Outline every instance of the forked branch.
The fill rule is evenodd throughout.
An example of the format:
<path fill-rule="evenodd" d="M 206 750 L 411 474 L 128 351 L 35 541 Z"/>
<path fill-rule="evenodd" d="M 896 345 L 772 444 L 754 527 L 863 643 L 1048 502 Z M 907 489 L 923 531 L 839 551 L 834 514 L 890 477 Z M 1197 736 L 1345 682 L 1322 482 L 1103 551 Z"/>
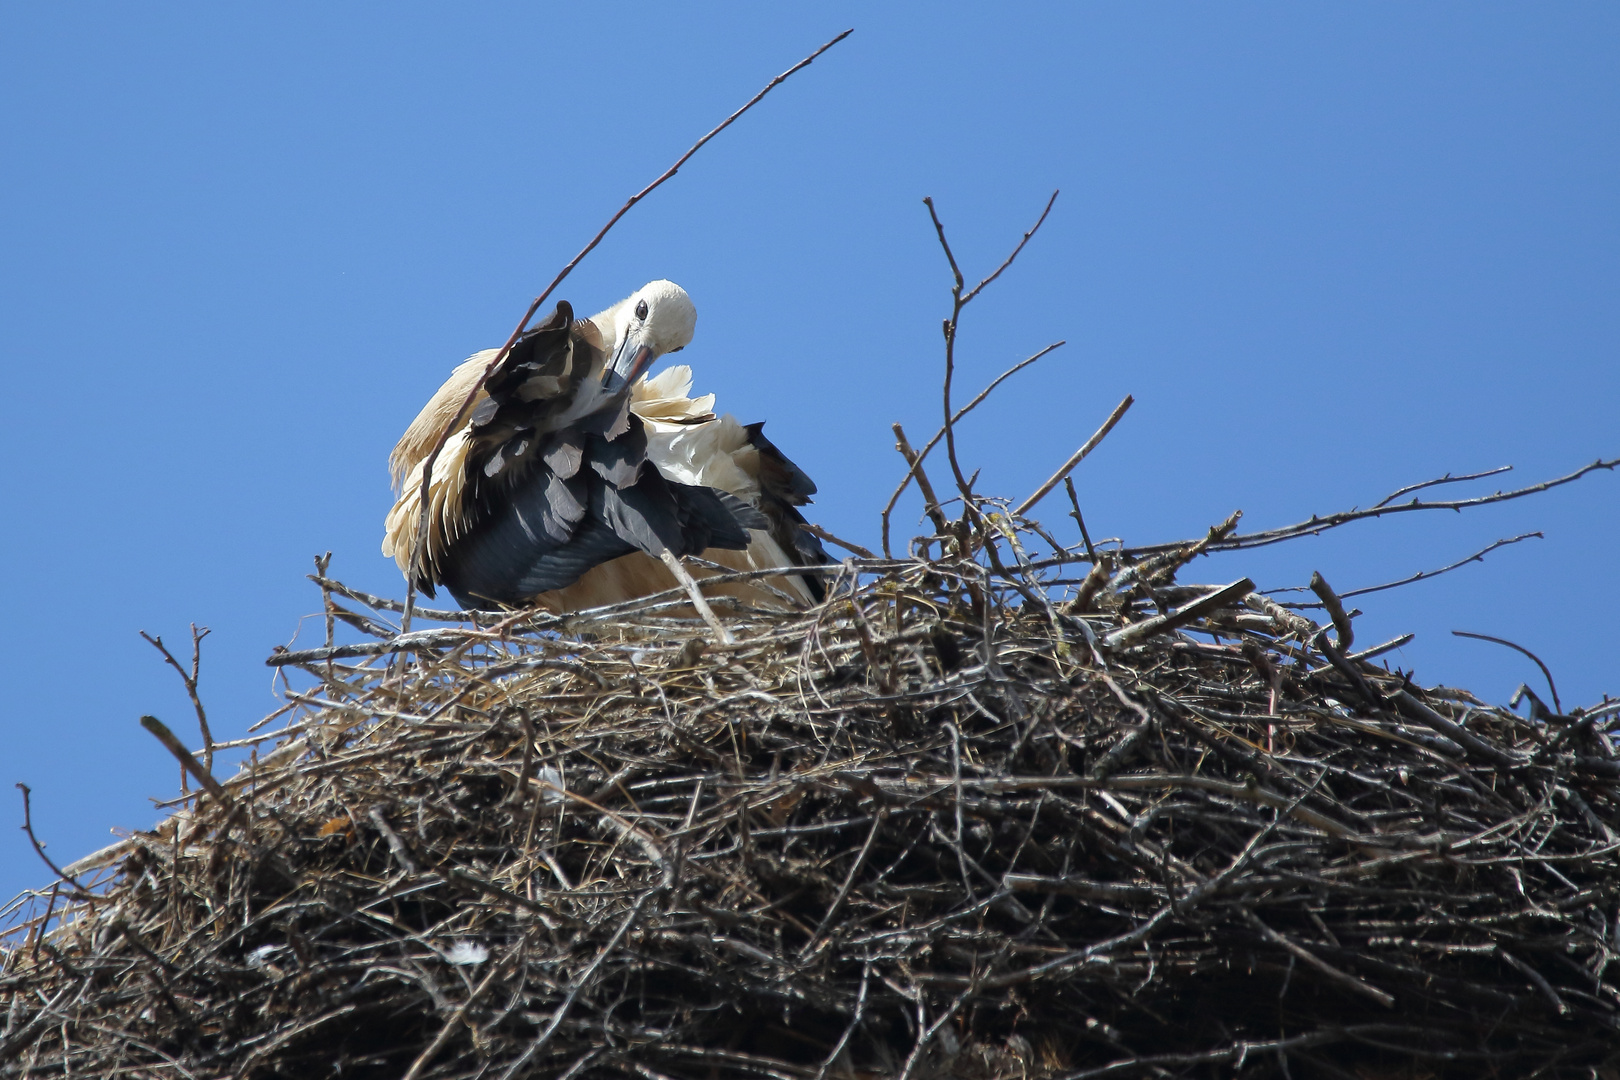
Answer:
<path fill-rule="evenodd" d="M 211 631 L 206 627 L 199 630 L 194 622 L 191 626 L 193 650 L 189 674 L 163 642 L 161 636 L 154 636 L 140 630 L 141 636 L 156 648 L 180 676 L 195 710 L 204 744 L 204 765 L 207 770 L 212 770 L 214 745 L 204 706 L 199 696 L 198 687 L 200 672 L 200 643 Z M 331 638 L 330 628 L 327 639 Z"/>
<path fill-rule="evenodd" d="M 953 276 L 951 316 L 943 321 L 942 329 L 945 343 L 945 369 L 942 384 L 944 434 L 949 462 L 967 513 L 972 515 L 977 513 L 970 480 L 963 473 L 957 456 L 954 435 L 954 417 L 951 401 L 955 362 L 954 351 L 959 329 L 961 314 L 965 307 L 1009 267 L 1046 220 L 1059 192 L 1054 190 L 1036 223 L 1027 230 L 1013 250 L 1000 266 L 970 290 L 965 291 L 965 279 L 948 241 L 944 227 L 931 197 L 923 198 Z"/>
<path fill-rule="evenodd" d="M 901 496 L 922 467 L 922 463 L 932 449 L 945 437 L 946 428 L 942 426 L 918 453 L 882 511 L 882 546 L 886 555 L 891 555 L 889 543 L 890 517 Z M 970 412 L 981 403 L 1006 379 L 1041 359 L 1067 343 L 1061 340 L 1047 346 L 1004 371 L 952 416 L 952 423 L 959 422 Z"/>

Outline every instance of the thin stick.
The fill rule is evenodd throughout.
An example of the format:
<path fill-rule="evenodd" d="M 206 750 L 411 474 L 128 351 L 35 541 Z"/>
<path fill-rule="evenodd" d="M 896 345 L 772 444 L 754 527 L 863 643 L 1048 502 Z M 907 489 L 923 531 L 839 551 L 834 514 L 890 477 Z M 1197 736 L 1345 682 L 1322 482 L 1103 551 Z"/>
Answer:
<path fill-rule="evenodd" d="M 646 891 L 641 894 L 609 940 L 601 948 L 592 961 L 573 983 L 562 1001 L 554 1011 L 546 1027 L 534 1041 L 517 1064 L 520 1065 L 535 1055 L 545 1046 L 571 1010 L 580 993 L 592 982 L 598 969 L 617 947 L 634 922 L 638 920 L 646 903 L 664 889 L 662 885 Z M 515 1075 L 515 1066 L 506 1075 Z"/>
<path fill-rule="evenodd" d="M 951 316 L 943 322 L 942 330 L 945 342 L 945 368 L 942 386 L 945 434 L 948 458 L 958 487 L 964 497 L 964 508 L 969 511 L 973 510 L 970 488 L 962 472 L 956 453 L 951 403 L 951 393 L 954 374 L 954 350 L 960 314 L 965 302 L 963 298 L 964 280 L 930 196 L 922 200 L 927 207 L 940 244 L 948 261 L 954 280 L 952 291 L 953 309 Z"/>
<path fill-rule="evenodd" d="M 1009 267 L 1039 229 L 1044 223 L 1059 193 L 1058 189 L 1054 190 L 1036 223 L 1025 232 L 1013 251 L 996 270 L 980 282 L 964 296 L 962 302 L 964 306 L 1000 276 Z"/>
<path fill-rule="evenodd" d="M 910 1080 L 924 1052 L 939 1030 L 954 1017 L 964 1003 L 979 990 L 976 977 L 925 1030 L 920 1030 L 917 1041 L 896 1080 Z M 921 1014 L 922 1006 L 919 999 L 918 1009 Z"/>
<path fill-rule="evenodd" d="M 1240 909 L 1248 922 L 1266 940 L 1280 947 L 1320 972 L 1339 985 L 1370 998 L 1388 1009 L 1395 1006 L 1395 997 L 1342 970 L 1331 965 L 1314 954 L 1266 925 L 1251 909 L 1245 906 Z"/>
<path fill-rule="evenodd" d="M 1108 434 L 1133 404 L 1135 399 L 1128 394 L 1115 408 L 1101 427 L 1046 482 L 1014 510 L 1014 515 L 1023 516 L 1073 470 Z"/>
<path fill-rule="evenodd" d="M 669 179 L 708 142 L 728 127 L 789 77 L 809 64 L 853 32 L 853 27 L 841 33 L 776 77 L 746 103 L 696 142 L 667 170 L 630 198 L 531 303 L 515 329 L 472 386 L 449 423 L 445 426 L 422 467 L 420 498 L 421 511 L 412 549 L 405 607 L 402 619 L 404 631 L 409 631 L 415 592 L 417 569 L 428 538 L 431 511 L 430 484 L 434 465 L 451 435 L 457 431 L 489 377 L 506 357 L 535 313 L 561 283 L 600 242 L 617 222 L 636 204 Z"/>
<path fill-rule="evenodd" d="M 1378 585 L 1353 590 L 1340 594 L 1341 600 L 1402 586 L 1431 578 L 1462 567 L 1473 562 L 1482 562 L 1485 556 L 1498 549 L 1533 538 L 1544 538 L 1543 532 L 1537 531 L 1498 540 L 1468 557 L 1438 569 L 1414 573 L 1406 578 Z"/>
<path fill-rule="evenodd" d="M 1533 538 L 1544 538 L 1544 534 L 1538 531 L 1498 540 L 1467 557 L 1440 568 L 1417 572 L 1398 580 L 1348 591 L 1338 594 L 1341 600 L 1399 587 L 1426 580 L 1463 567 L 1474 562 L 1482 562 L 1485 556 L 1500 548 Z M 1321 603 L 1290 603 L 1283 606 L 1295 609 L 1306 609 L 1322 607 Z M 1291 591 L 1304 591 L 1297 587 L 1290 589 L 1267 590 L 1268 595 Z"/>
<path fill-rule="evenodd" d="M 829 1068 L 834 1064 L 863 1018 L 872 963 L 868 961 L 863 968 L 862 975 L 852 1019 L 818 1071 L 814 1080 L 823 1080 Z"/>
<path fill-rule="evenodd" d="M 801 959 L 809 955 L 849 894 L 857 875 L 863 867 L 886 817 L 884 809 L 880 807 L 875 814 L 872 826 L 840 888 L 815 930 L 799 952 Z"/>
<path fill-rule="evenodd" d="M 1348 653 L 1352 647 L 1353 637 L 1353 628 L 1350 616 L 1346 611 L 1339 596 L 1335 593 L 1320 572 L 1316 570 L 1310 579 L 1309 587 L 1319 598 L 1327 612 L 1338 635 L 1337 647 L 1340 652 Z"/>
<path fill-rule="evenodd" d="M 190 773 L 206 791 L 227 808 L 233 806 L 233 801 L 223 787 L 166 726 L 154 716 L 145 715 L 140 718 L 140 723 L 151 733 L 178 759 L 184 770 Z"/>
<path fill-rule="evenodd" d="M 910 467 L 908 478 L 915 476 L 920 490 L 924 496 L 926 512 L 935 527 L 937 535 L 945 535 L 949 527 L 940 506 L 940 502 L 926 473 L 923 469 L 921 456 L 913 448 L 909 442 L 900 423 L 896 422 L 891 426 L 897 440 L 896 447 Z"/>
<path fill-rule="evenodd" d="M 1099 564 L 1099 559 L 1085 523 L 1078 500 L 1076 490 L 1071 478 L 1066 475 L 1063 480 L 1072 508 L 1072 514 L 1078 525 L 1087 555 L 1094 567 Z"/>
<path fill-rule="evenodd" d="M 667 548 L 658 553 L 661 560 L 687 591 L 695 608 L 714 633 L 718 642 L 723 645 L 734 645 L 734 639 L 718 619 L 704 597 L 698 584 L 681 564 L 679 559 Z"/>
<path fill-rule="evenodd" d="M 1507 465 L 1476 473 L 1453 476 L 1449 472 L 1441 477 L 1406 486 L 1397 490 L 1376 504 L 1374 508 L 1382 507 L 1405 495 L 1421 490 L 1446 484 L 1464 482 L 1501 474 L 1513 470 L 1513 465 Z"/>
<path fill-rule="evenodd" d="M 380 805 L 373 805 L 367 812 L 368 818 L 383 836 L 396 859 L 404 870 L 413 877 L 418 876 L 421 872 L 403 841 L 388 823 Z"/>
<path fill-rule="evenodd" d="M 970 513 L 976 512 L 970 480 L 964 476 L 956 453 L 951 395 L 955 363 L 954 349 L 957 338 L 961 313 L 968 303 L 1004 272 L 1012 263 L 1045 221 L 1059 192 L 1054 190 L 1037 221 L 1023 236 L 1012 252 L 999 267 L 970 290 L 964 293 L 965 281 L 931 197 L 923 198 L 953 276 L 952 298 L 953 302 L 951 317 L 943 321 L 942 329 L 945 342 L 945 369 L 942 387 L 944 430 L 948 456 L 957 485 L 963 497 L 965 509 Z"/>
<path fill-rule="evenodd" d="M 1254 590 L 1254 582 L 1247 577 L 1216 590 L 1173 613 L 1155 616 L 1137 623 L 1128 624 L 1107 634 L 1103 643 L 1110 648 L 1118 648 L 1138 642 L 1156 634 L 1169 632 L 1196 619 L 1213 610 L 1233 604 Z"/>
<path fill-rule="evenodd" d="M 832 543 L 862 558 L 871 559 L 878 558 L 873 552 L 855 543 L 842 539 L 819 525 L 804 523 L 799 526 L 803 531 L 824 541 Z"/>
<path fill-rule="evenodd" d="M 443 1026 L 434 1039 L 412 1063 L 403 1080 L 415 1080 L 433 1057 L 446 1045 L 456 1029 L 465 1019 L 468 1012 L 490 987 L 501 968 L 501 963 L 492 962 L 489 970 L 481 981 Z"/>
<path fill-rule="evenodd" d="M 1498 644 L 1516 650 L 1530 659 L 1540 668 L 1548 683 L 1556 711 L 1562 716 L 1563 712 L 1554 680 L 1549 668 L 1538 656 L 1526 648 L 1506 639 L 1483 634 L 1453 630 L 1452 635 L 1461 637 L 1482 640 Z"/>
<path fill-rule="evenodd" d="M 1209 550 L 1236 550 L 1270 545 L 1305 535 L 1314 535 L 1356 521 L 1405 512 L 1439 510 L 1459 510 L 1508 501 L 1539 493 L 1574 482 L 1597 470 L 1613 471 L 1620 466 L 1620 458 L 1597 460 L 1563 476 L 1521 488 L 1468 499 L 1427 502 L 1416 499 L 1396 505 L 1387 504 L 1387 500 L 1366 510 L 1342 511 L 1271 530 L 1231 536 L 1211 544 Z M 1138 557 L 1178 549 L 1181 543 L 1166 543 L 1128 548 L 1127 554 Z"/>
<path fill-rule="evenodd" d="M 25 820 L 22 827 L 39 857 L 58 878 L 71 886 L 83 898 L 95 899 L 94 895 L 76 879 L 57 866 L 47 855 L 34 833 L 31 822 L 31 789 L 25 783 L 17 782 L 16 787 L 23 793 Z M 39 932 L 42 940 L 44 933 L 43 924 Z"/>

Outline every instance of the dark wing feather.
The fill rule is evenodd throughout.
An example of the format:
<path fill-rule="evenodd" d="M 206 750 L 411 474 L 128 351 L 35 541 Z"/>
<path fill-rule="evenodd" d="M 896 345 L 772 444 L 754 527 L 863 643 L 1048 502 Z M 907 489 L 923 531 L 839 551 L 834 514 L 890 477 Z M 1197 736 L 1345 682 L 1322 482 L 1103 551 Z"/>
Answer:
<path fill-rule="evenodd" d="M 701 489 L 713 491 L 724 509 L 736 523 L 746 529 L 768 531 L 771 527 L 771 522 L 765 515 L 741 498 L 718 489 Z"/>
<path fill-rule="evenodd" d="M 804 528 L 808 523 L 797 507 L 808 504 L 817 490 L 815 483 L 762 433 L 763 421 L 744 427 L 750 441 L 758 452 L 761 495 L 759 511 L 767 524 L 750 528 L 766 528 L 785 553 L 799 565 L 808 567 L 829 564 L 833 561 L 815 536 Z M 825 599 L 824 576 L 818 572 L 798 575 L 817 602 Z"/>
<path fill-rule="evenodd" d="M 750 443 L 759 451 L 762 486 L 776 498 L 795 506 L 808 504 L 817 490 L 816 484 L 763 434 L 764 421 L 745 426 Z"/>
<path fill-rule="evenodd" d="M 545 436 L 547 416 L 570 403 L 593 359 L 591 346 L 582 340 L 580 330 L 566 301 L 560 301 L 554 313 L 538 326 L 522 334 L 485 384 L 486 398 L 479 403 L 470 420 L 470 441 L 466 461 L 468 514 L 475 516 L 522 484 L 543 455 L 567 454 L 574 449 L 567 441 Z M 569 475 L 562 463 L 547 462 L 548 468 Z"/>
<path fill-rule="evenodd" d="M 584 483 L 596 490 L 588 491 L 580 519 L 568 528 L 566 538 L 558 541 L 547 526 L 549 503 L 547 477 L 533 476 L 530 483 L 515 488 L 509 497 L 451 546 L 445 557 L 441 580 L 458 602 L 469 608 L 487 609 L 518 604 L 538 593 L 570 584 L 593 566 L 633 551 L 634 546 L 615 535 L 600 518 L 601 494 L 605 486 L 594 479 Z"/>
<path fill-rule="evenodd" d="M 607 521 L 617 535 L 652 555 L 666 549 L 677 555 L 697 554 L 708 548 L 743 550 L 749 545 L 748 529 L 766 523 L 756 510 L 731 495 L 710 488 L 681 484 L 664 478 L 653 466 L 643 469 L 637 483 L 621 489 L 605 485 L 604 509 Z"/>
<path fill-rule="evenodd" d="M 637 485 L 647 461 L 647 441 L 644 426 L 638 420 L 629 426 L 623 435 L 607 440 L 597 437 L 590 438 L 591 452 L 589 463 L 590 470 L 617 489 L 625 490 Z"/>
<path fill-rule="evenodd" d="M 671 482 L 646 463 L 646 438 L 640 420 L 635 418 L 619 440 L 565 433 L 543 439 L 544 447 L 528 456 L 528 467 L 515 484 L 479 503 L 471 528 L 451 545 L 444 559 L 443 582 L 460 604 L 477 608 L 519 604 L 539 593 L 570 586 L 592 567 L 637 550 L 656 556 L 665 550 L 687 556 L 715 547 L 743 550 L 749 542 L 747 529 L 769 524 L 758 512 L 723 492 Z"/>
<path fill-rule="evenodd" d="M 745 502 L 717 489 L 685 485 L 660 478 L 675 498 L 686 550 L 682 554 L 697 554 L 709 547 L 744 551 L 750 542 L 748 531 L 762 517 Z"/>

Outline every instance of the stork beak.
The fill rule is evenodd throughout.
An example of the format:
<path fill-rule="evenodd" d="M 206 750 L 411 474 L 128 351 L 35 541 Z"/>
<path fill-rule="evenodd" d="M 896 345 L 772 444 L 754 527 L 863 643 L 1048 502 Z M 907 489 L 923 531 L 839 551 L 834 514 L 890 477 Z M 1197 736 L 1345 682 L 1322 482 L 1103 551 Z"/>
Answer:
<path fill-rule="evenodd" d="M 615 375 L 621 375 L 625 385 L 632 383 L 647 369 L 658 355 L 651 346 L 644 344 L 637 346 L 631 354 L 628 363 L 624 363 L 621 358 L 629 347 L 628 341 L 621 348 L 613 363 L 604 366 L 602 385 L 604 389 L 610 386 Z"/>

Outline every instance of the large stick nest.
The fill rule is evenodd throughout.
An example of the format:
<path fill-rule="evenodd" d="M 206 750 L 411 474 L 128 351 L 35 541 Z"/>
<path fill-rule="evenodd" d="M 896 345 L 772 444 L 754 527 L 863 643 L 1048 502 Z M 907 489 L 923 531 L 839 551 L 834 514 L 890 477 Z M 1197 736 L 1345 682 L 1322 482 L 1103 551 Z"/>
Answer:
<path fill-rule="evenodd" d="M 658 1077 L 1613 1076 L 1620 1049 L 1614 957 L 1620 766 L 1602 726 L 1611 709 L 1527 718 L 1454 691 L 1423 689 L 1353 649 L 1342 608 L 1327 628 L 1248 591 L 1174 583 L 1201 545 L 1145 556 L 1105 553 L 1084 579 L 1025 556 L 1034 536 L 987 517 L 939 557 L 845 562 L 824 606 L 783 615 L 717 605 L 738 645 L 703 649 L 706 631 L 672 595 L 563 620 L 529 614 L 398 635 L 391 604 L 321 578 L 330 615 L 377 638 L 271 659 L 314 676 L 310 689 L 288 692 L 287 724 L 239 775 L 101 857 L 103 882 L 61 883 L 51 912 L 18 908 L 1 979 L 0 1071 L 17 1076 L 266 1077 Z"/>

